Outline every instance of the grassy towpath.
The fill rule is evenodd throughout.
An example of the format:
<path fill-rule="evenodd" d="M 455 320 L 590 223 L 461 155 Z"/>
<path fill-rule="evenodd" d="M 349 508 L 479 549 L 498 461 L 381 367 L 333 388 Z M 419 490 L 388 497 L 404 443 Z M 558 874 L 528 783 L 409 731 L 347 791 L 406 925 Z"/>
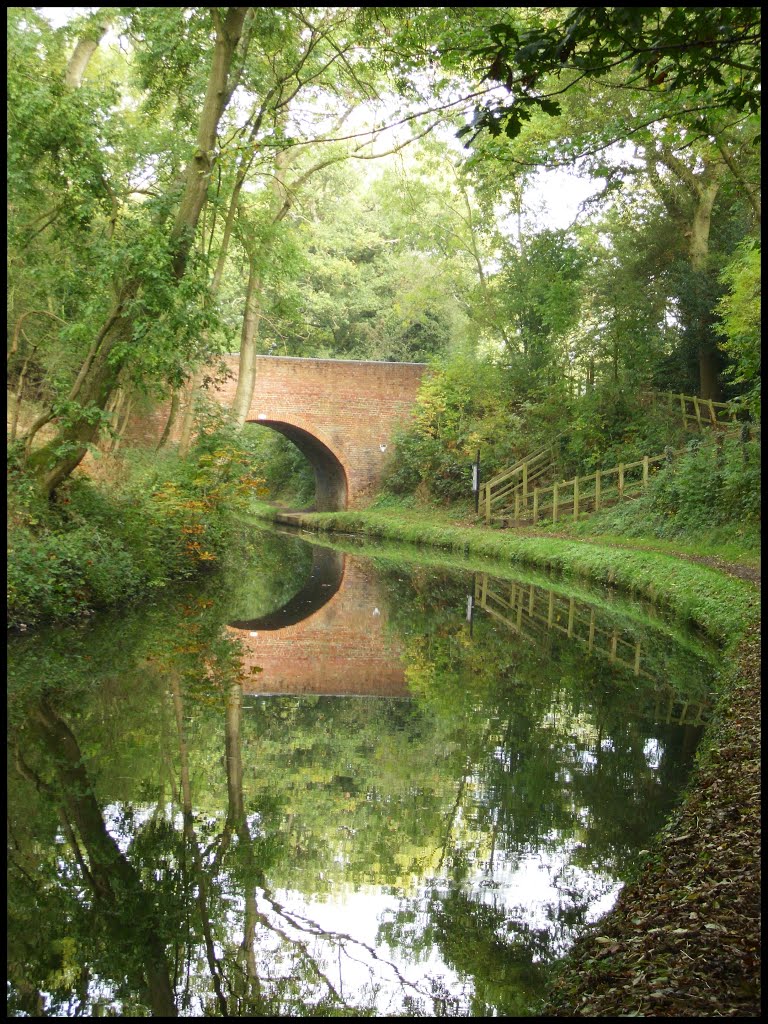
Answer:
<path fill-rule="evenodd" d="M 703 629 L 724 647 L 720 695 L 698 752 L 695 767 L 683 799 L 646 854 L 635 878 L 625 886 L 613 911 L 584 934 L 561 965 L 539 1016 L 751 1017 L 760 1015 L 760 708 L 760 572 L 758 556 L 723 559 L 714 550 L 643 539 L 624 543 L 621 539 L 527 530 L 494 531 L 446 513 L 371 511 L 280 516 L 281 520 L 312 530 L 364 534 L 532 564 L 590 578 L 653 599 L 673 613 Z M 261 510 L 270 519 L 275 511 Z"/>

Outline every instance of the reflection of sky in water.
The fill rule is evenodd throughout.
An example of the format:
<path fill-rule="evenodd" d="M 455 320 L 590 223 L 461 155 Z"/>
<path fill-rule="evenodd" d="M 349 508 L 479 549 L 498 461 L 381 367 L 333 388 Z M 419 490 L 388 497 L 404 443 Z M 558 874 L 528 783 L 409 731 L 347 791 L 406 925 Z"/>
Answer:
<path fill-rule="evenodd" d="M 429 982 L 439 981 L 446 992 L 460 1000 L 471 994 L 471 983 L 444 962 L 435 945 L 421 954 L 417 962 L 380 940 L 379 931 L 383 922 L 392 921 L 404 903 L 391 886 L 351 885 L 320 895 L 279 888 L 270 896 L 256 887 L 258 910 L 272 920 L 284 938 L 263 928 L 256 936 L 257 957 L 265 976 L 279 974 L 281 965 L 288 966 L 283 938 L 308 945 L 342 996 L 360 1004 L 373 997 L 379 1016 L 404 1012 L 403 995 L 432 999 Z M 491 861 L 471 870 L 461 889 L 475 901 L 503 910 L 508 922 L 521 922 L 534 929 L 547 929 L 568 900 L 566 892 L 589 894 L 588 924 L 596 921 L 611 909 L 622 887 L 616 879 L 586 871 L 570 862 L 580 844 L 552 833 L 546 836 L 546 849 L 509 857 L 496 850 Z M 152 817 L 155 807 L 114 803 L 103 808 L 104 823 L 123 854 L 129 854 L 134 831 Z M 228 941 L 240 945 L 243 940 L 242 923 L 246 900 L 238 892 L 227 892 L 227 874 L 217 876 L 224 886 L 222 901 L 227 904 Z M 449 878 L 435 875 L 415 881 L 405 895 L 424 908 L 429 895 L 448 892 Z M 111 986 L 100 984 L 101 1000 L 118 1009 Z M 566 951 L 575 935 L 566 932 L 553 950 L 558 956 Z M 183 819 L 169 804 L 166 809 L 177 830 L 183 830 Z M 249 815 L 252 836 L 260 830 L 259 815 Z M 278 916 L 270 913 L 270 901 L 276 901 L 284 912 Z M 194 1000 L 191 1015 L 202 1015 L 203 1002 Z M 217 944 L 216 957 L 223 958 L 226 951 Z M 62 870 L 69 872 L 71 866 L 62 860 Z"/>

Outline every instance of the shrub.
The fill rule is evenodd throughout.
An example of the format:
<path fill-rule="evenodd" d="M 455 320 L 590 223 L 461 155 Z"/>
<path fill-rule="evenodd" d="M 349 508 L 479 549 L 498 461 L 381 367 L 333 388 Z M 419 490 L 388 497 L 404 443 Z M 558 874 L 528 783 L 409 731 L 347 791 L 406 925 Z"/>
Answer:
<path fill-rule="evenodd" d="M 229 437 L 206 434 L 188 460 L 136 451 L 121 460 L 121 482 L 108 489 L 85 478 L 72 479 L 59 490 L 53 504 L 41 500 L 33 482 L 16 458 L 9 459 L 8 620 L 12 626 L 65 617 L 116 604 L 216 566 L 227 545 L 237 513 L 247 509 L 252 495 L 261 493 L 263 480 L 252 473 L 250 453 Z"/>

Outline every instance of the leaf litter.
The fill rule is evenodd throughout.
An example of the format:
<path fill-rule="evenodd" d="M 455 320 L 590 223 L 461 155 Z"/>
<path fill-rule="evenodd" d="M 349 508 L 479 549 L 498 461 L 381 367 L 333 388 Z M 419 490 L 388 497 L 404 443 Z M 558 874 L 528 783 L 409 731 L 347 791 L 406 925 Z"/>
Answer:
<path fill-rule="evenodd" d="M 719 701 L 683 803 L 655 842 L 636 879 L 624 888 L 614 910 L 576 943 L 555 981 L 540 1016 L 756 1017 L 760 1010 L 760 623 L 749 629 L 738 649 L 732 683 Z"/>

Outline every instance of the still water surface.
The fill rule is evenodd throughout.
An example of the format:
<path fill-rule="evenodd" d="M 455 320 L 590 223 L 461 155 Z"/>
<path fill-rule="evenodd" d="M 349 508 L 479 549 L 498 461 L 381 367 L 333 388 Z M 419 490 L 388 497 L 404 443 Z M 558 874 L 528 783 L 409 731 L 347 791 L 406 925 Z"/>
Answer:
<path fill-rule="evenodd" d="M 9 1013 L 14 1016 L 524 1016 L 534 1012 L 551 968 L 586 926 L 607 911 L 684 786 L 708 710 L 714 656 L 701 642 L 638 605 L 521 570 L 515 579 L 424 563 L 424 556 L 366 548 L 366 556 L 311 545 L 297 537 L 261 532 L 252 535 L 234 574 L 161 603 L 103 618 L 96 624 L 13 638 L 9 654 Z"/>

